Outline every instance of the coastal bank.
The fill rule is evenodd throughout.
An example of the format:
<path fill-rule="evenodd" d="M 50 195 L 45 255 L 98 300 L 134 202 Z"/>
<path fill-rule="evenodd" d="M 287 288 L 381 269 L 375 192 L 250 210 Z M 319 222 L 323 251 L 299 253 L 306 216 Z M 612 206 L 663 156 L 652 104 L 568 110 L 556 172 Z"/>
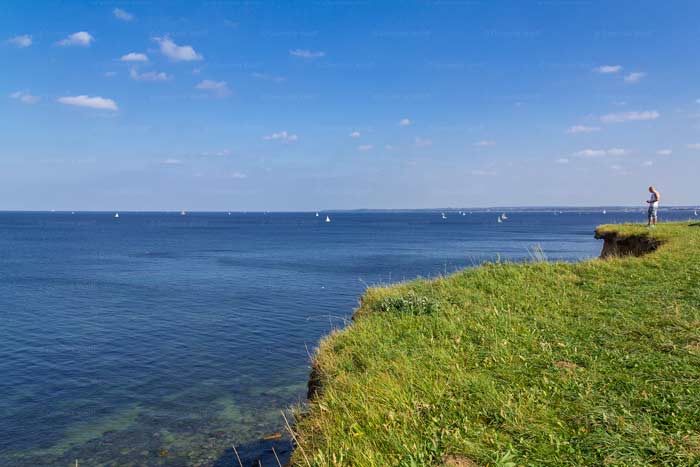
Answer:
<path fill-rule="evenodd" d="M 700 223 L 665 223 L 652 230 L 639 225 L 604 225 L 596 229 L 596 237 L 604 240 L 602 258 L 575 263 L 530 262 L 521 264 L 491 263 L 434 280 L 420 280 L 367 290 L 349 326 L 324 338 L 315 354 L 309 386 L 310 402 L 299 411 L 293 431 L 297 443 L 291 466 L 599 466 L 700 466 Z"/>

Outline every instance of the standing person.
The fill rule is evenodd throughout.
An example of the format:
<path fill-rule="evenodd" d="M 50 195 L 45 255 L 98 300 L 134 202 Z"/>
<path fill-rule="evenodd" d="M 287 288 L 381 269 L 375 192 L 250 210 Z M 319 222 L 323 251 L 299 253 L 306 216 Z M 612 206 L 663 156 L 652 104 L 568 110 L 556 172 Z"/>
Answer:
<path fill-rule="evenodd" d="M 660 197 L 658 190 L 656 190 L 654 186 L 650 186 L 648 190 L 651 194 L 650 199 L 645 202 L 649 205 L 648 210 L 648 227 L 652 227 L 656 225 L 657 221 L 657 214 Z"/>

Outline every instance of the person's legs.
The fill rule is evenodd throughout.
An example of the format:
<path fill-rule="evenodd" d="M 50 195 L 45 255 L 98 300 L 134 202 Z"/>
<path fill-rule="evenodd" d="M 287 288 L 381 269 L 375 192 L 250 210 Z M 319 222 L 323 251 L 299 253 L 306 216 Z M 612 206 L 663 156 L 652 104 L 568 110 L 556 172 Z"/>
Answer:
<path fill-rule="evenodd" d="M 652 224 L 653 207 L 652 209 L 651 205 L 648 209 L 648 222 L 647 226 L 651 226 Z"/>

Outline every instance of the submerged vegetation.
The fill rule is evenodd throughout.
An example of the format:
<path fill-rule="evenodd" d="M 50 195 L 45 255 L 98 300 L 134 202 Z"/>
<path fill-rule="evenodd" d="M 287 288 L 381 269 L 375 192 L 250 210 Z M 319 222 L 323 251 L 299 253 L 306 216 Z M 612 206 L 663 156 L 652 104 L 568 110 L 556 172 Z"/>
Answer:
<path fill-rule="evenodd" d="M 291 461 L 293 466 L 600 466 L 700 466 L 700 224 L 672 223 L 650 230 L 634 225 L 601 226 L 597 233 L 602 236 L 653 238 L 661 247 L 643 256 L 592 260 L 574 264 L 533 262 L 525 264 L 489 264 L 435 280 L 418 280 L 393 286 L 368 289 L 350 326 L 323 339 L 314 360 L 314 375 L 320 388 L 298 419 L 294 431 L 298 446 Z"/>

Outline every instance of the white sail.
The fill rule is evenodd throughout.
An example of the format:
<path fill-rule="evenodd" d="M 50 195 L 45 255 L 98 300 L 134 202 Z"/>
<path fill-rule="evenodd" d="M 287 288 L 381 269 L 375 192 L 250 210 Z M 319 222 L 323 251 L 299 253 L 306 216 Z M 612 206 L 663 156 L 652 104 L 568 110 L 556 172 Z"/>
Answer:
<path fill-rule="evenodd" d="M 331 221 L 330 217 L 328 216 L 326 216 L 325 222 L 328 223 L 332 222 Z"/>

